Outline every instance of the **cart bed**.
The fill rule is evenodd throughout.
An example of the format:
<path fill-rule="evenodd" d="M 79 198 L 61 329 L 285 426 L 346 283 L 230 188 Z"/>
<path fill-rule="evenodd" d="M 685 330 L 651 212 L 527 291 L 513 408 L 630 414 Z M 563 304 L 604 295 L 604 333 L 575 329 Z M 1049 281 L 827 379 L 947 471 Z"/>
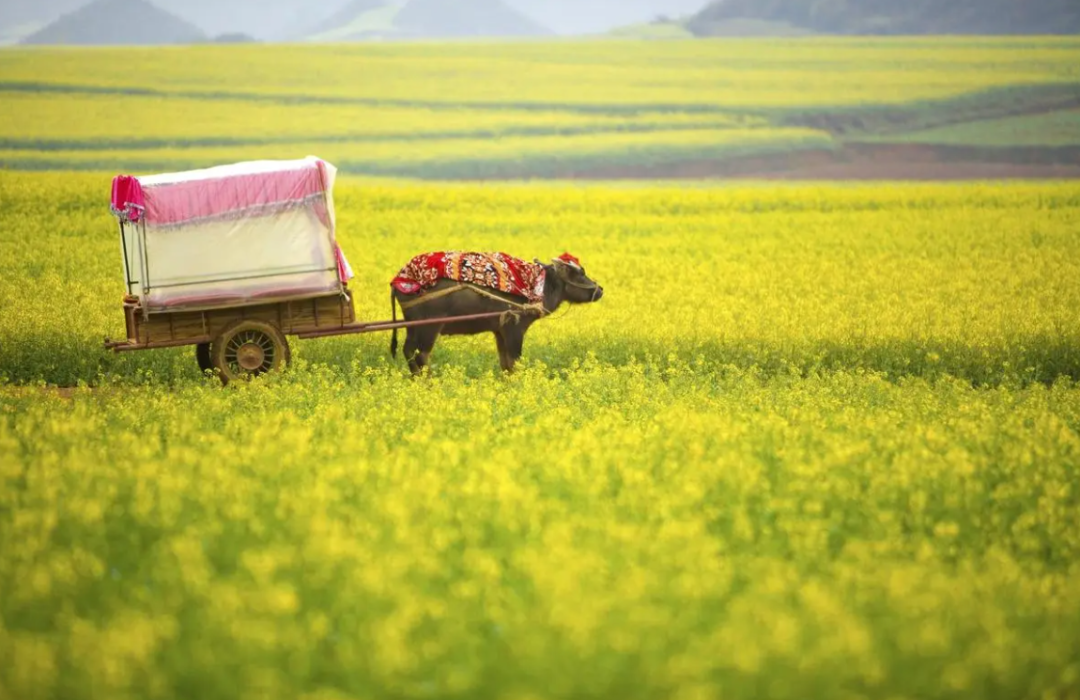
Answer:
<path fill-rule="evenodd" d="M 288 336 L 340 329 L 355 323 L 355 313 L 351 298 L 338 294 L 308 298 L 224 308 L 144 313 L 138 302 L 125 302 L 124 308 L 127 336 L 125 341 L 107 341 L 106 345 L 118 351 L 209 343 L 228 326 L 240 320 L 258 320 L 272 323 Z"/>

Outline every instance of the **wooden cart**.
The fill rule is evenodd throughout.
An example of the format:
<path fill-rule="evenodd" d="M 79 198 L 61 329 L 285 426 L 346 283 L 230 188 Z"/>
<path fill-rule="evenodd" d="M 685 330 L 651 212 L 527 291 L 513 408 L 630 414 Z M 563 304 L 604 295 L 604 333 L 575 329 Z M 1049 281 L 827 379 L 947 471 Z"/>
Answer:
<path fill-rule="evenodd" d="M 415 321 L 358 323 L 348 282 L 352 272 L 336 240 L 332 192 L 336 169 L 318 158 L 242 163 L 197 171 L 141 177 L 119 176 L 114 180 L 111 209 L 118 219 L 126 292 L 123 305 L 127 338 L 116 341 L 106 339 L 105 348 L 118 352 L 192 345 L 201 370 L 214 370 L 224 382 L 280 369 L 291 360 L 287 336 L 310 338 L 372 332 L 412 326 L 496 317 L 500 312 Z"/>
<path fill-rule="evenodd" d="M 201 370 L 215 372 L 223 383 L 281 369 L 290 362 L 291 354 L 287 335 L 303 339 L 376 332 L 416 326 L 475 320 L 502 316 L 504 312 L 486 313 L 412 321 L 384 321 L 357 323 L 351 294 L 285 300 L 272 303 L 167 312 L 146 313 L 136 298 L 125 299 L 123 306 L 127 335 L 124 341 L 105 340 L 105 348 L 117 352 L 185 346 L 195 346 L 196 359 Z"/>

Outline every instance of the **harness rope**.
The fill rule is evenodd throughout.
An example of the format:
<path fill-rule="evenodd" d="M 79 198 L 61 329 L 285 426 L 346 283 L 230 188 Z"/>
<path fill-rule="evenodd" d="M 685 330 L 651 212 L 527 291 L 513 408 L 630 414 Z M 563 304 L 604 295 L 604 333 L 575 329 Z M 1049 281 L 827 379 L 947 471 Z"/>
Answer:
<path fill-rule="evenodd" d="M 413 300 L 407 301 L 403 301 L 399 300 L 399 304 L 403 312 L 409 309 L 451 294 L 460 291 L 465 288 L 464 285 L 457 285 L 455 286 L 446 288 L 435 292 L 425 293 Z"/>
<path fill-rule="evenodd" d="M 513 308 L 503 313 L 499 320 L 500 327 L 506 325 L 511 319 L 516 323 L 520 318 L 520 314 L 535 313 L 542 317 L 549 313 L 540 302 L 529 304 L 523 304 L 508 300 L 473 285 L 463 283 L 437 291 L 424 294 L 416 299 L 403 302 L 399 300 L 399 304 L 403 312 L 409 309 L 464 290 L 469 290 L 479 295 L 507 305 Z"/>

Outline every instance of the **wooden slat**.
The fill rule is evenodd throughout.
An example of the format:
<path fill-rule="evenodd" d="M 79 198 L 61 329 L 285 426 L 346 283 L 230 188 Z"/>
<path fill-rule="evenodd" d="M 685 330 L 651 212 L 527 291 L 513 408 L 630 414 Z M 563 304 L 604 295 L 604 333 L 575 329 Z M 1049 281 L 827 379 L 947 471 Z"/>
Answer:
<path fill-rule="evenodd" d="M 352 300 L 334 295 L 305 300 L 279 302 L 261 305 L 206 310 L 163 312 L 152 313 L 146 321 L 141 318 L 141 310 L 136 307 L 125 307 L 125 319 L 129 338 L 138 346 L 151 346 L 160 347 L 198 343 L 217 336 L 229 325 L 243 319 L 259 320 L 276 325 L 286 334 L 293 335 L 315 331 L 330 331 L 355 323 L 355 310 Z"/>

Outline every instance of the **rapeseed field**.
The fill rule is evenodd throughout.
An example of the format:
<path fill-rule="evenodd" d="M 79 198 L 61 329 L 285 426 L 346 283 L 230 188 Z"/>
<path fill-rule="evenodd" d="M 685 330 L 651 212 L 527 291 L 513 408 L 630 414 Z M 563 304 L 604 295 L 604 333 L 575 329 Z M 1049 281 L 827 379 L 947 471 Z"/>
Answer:
<path fill-rule="evenodd" d="M 997 135 L 1015 125 L 986 106 L 1037 99 L 1059 109 L 1080 81 L 1080 47 L 1074 38 L 965 38 L 272 46 L 0 50 L 0 553 L 0 698 L 554 699 L 559 698 L 995 698 L 1080 699 L 1080 185 L 1070 182 L 927 184 L 436 184 L 388 179 L 522 177 L 842 146 L 825 115 L 874 128 L 920 128 L 953 143 L 953 112 L 976 116 Z M 502 375 L 490 337 L 443 339 L 429 375 L 414 381 L 380 334 L 294 342 L 289 371 L 227 386 L 200 374 L 190 347 L 110 355 L 101 339 L 123 335 L 121 256 L 107 198 L 112 175 L 314 154 L 376 178 L 342 177 L 335 192 L 340 241 L 358 275 L 351 285 L 361 320 L 389 318 L 388 280 L 413 254 L 438 249 L 494 249 L 531 259 L 573 252 L 607 291 L 600 303 L 563 310 L 531 329 L 517 373 Z"/>
<path fill-rule="evenodd" d="M 1073 183 L 914 185 L 441 185 L 343 178 L 336 191 L 339 237 L 358 274 L 352 285 L 362 319 L 388 317 L 388 280 L 414 253 L 443 248 L 497 248 L 526 258 L 575 253 L 607 292 L 598 304 L 561 311 L 529 332 L 522 369 L 503 377 L 490 338 L 444 340 L 436 349 L 432 375 L 416 380 L 388 357 L 384 335 L 295 342 L 290 371 L 227 387 L 199 374 L 190 348 L 109 355 L 100 340 L 123 331 L 120 253 L 107 202 L 110 173 L 8 173 L 0 180 L 0 617 L 0 697 L 31 698 L 1057 698 L 1080 698 L 1080 323 L 1080 186 Z"/>
<path fill-rule="evenodd" d="M 1075 105 L 1080 79 L 1080 44 L 1074 38 L 977 38 L 867 40 L 851 38 L 725 41 L 568 41 L 555 43 L 274 45 L 74 49 L 24 48 L 0 51 L 0 167 L 39 170 L 180 170 L 244 158 L 292 158 L 318 153 L 353 174 L 454 179 L 568 176 L 614 168 L 668 166 L 694 158 L 709 161 L 807 151 L 829 154 L 847 139 L 870 140 L 908 130 L 931 129 L 994 116 L 1010 117 Z M 842 129 L 833 123 L 837 115 L 848 117 Z"/>
<path fill-rule="evenodd" d="M 555 105 L 609 109 L 652 105 L 744 108 L 901 103 L 949 97 L 984 89 L 1013 85 L 1076 82 L 1080 77 L 1076 59 L 1080 46 L 1074 37 L 982 37 L 877 39 L 824 37 L 815 39 L 658 42 L 628 41 L 573 41 L 513 43 L 431 43 L 103 48 L 87 51 L 40 48 L 6 51 L 0 54 L 0 73 L 6 86 L 47 90 L 149 91 L 155 95 L 306 97 L 332 101 L 520 107 Z"/>
<path fill-rule="evenodd" d="M 642 130 L 589 131 L 560 134 L 507 134 L 498 138 L 466 134 L 461 137 L 420 142 L 404 138 L 352 141 L 235 144 L 198 147 L 187 145 L 105 152 L 87 149 L 47 151 L 31 150 L 10 150 L 2 154 L 9 166 L 25 165 L 31 168 L 99 170 L 106 166 L 142 172 L 197 169 L 208 163 L 283 158 L 302 158 L 318 152 L 343 169 L 390 177 L 483 178 L 518 175 L 524 162 L 532 176 L 539 177 L 569 172 L 577 168 L 657 165 L 741 155 L 756 155 L 802 148 L 832 148 L 831 138 L 819 131 L 805 128 L 765 128 L 708 130 L 699 128 L 671 130 L 649 128 Z"/>

